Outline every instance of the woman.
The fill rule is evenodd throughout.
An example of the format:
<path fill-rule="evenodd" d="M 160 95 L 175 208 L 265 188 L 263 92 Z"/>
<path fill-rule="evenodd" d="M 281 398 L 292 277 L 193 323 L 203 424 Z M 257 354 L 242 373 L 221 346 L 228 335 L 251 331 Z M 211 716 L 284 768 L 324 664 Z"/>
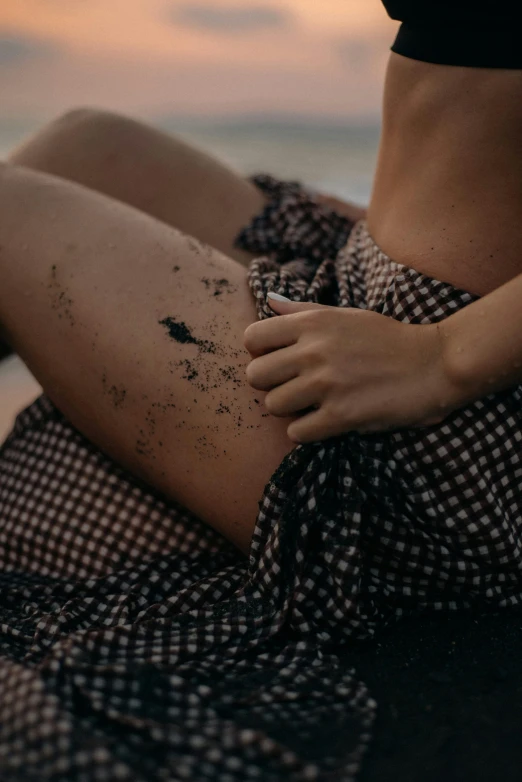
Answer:
<path fill-rule="evenodd" d="M 520 549 L 522 412 L 520 314 L 522 235 L 518 220 L 522 200 L 519 144 L 522 62 L 513 35 L 515 11 L 483 18 L 463 1 L 442 14 L 439 4 L 396 3 L 390 12 L 404 21 L 388 65 L 379 163 L 366 220 L 359 209 L 266 176 L 243 179 L 201 153 L 133 121 L 87 111 L 73 112 L 45 129 L 13 154 L 1 177 L 0 321 L 6 340 L 26 361 L 48 395 L 22 415 L 2 452 L 2 537 L 6 608 L 1 724 L 10 725 L 1 772 L 67 779 L 254 779 L 320 779 L 328 771 L 350 780 L 358 769 L 376 707 L 361 684 L 339 666 L 331 649 L 338 643 L 371 636 L 387 619 L 410 611 L 518 603 L 522 594 Z M 329 730 L 318 749 L 309 743 L 318 721 L 328 714 Z"/>

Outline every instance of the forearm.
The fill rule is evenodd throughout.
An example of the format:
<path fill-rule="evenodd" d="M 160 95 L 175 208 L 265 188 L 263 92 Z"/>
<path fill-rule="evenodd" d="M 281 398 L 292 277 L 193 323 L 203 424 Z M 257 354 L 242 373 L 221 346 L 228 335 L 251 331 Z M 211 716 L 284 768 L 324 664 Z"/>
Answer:
<path fill-rule="evenodd" d="M 448 371 L 453 380 L 462 391 L 463 401 L 479 398 L 500 390 L 522 383 L 522 274 L 446 319 L 439 324 L 439 333 L 442 338 L 444 354 Z"/>

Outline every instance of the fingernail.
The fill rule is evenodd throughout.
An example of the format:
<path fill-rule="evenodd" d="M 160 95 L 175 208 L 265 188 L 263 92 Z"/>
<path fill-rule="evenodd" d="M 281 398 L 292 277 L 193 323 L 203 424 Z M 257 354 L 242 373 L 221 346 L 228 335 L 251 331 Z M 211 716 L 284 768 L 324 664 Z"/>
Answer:
<path fill-rule="evenodd" d="M 267 293 L 267 298 L 277 301 L 284 302 L 290 302 L 292 301 L 288 298 L 279 294 L 272 292 Z"/>

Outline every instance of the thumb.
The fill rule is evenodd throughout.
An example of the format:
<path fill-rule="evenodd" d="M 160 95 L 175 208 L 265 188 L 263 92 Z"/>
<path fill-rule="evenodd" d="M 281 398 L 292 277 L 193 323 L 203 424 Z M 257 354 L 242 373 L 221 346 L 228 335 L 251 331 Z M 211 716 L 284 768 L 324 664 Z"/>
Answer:
<path fill-rule="evenodd" d="M 328 306 L 310 302 L 294 302 L 287 298 L 276 293 L 269 292 L 267 295 L 267 301 L 271 309 L 276 313 L 282 315 L 295 313 L 312 309 L 324 309 Z"/>

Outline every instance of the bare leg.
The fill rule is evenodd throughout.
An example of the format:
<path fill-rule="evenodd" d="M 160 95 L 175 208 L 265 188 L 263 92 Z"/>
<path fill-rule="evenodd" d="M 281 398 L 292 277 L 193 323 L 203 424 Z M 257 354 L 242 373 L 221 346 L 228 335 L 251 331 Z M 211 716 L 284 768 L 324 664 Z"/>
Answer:
<path fill-rule="evenodd" d="M 253 256 L 233 246 L 238 231 L 266 204 L 263 194 L 241 175 L 199 149 L 176 138 L 137 121 L 114 113 L 85 108 L 70 111 L 49 124 L 21 144 L 9 157 L 11 163 L 66 178 L 129 204 L 211 245 L 246 266 Z M 11 353 L 10 347 L 0 339 L 0 360 Z"/>
<path fill-rule="evenodd" d="M 247 264 L 252 256 L 234 246 L 234 239 L 239 231 L 265 204 L 265 196 L 247 179 L 204 152 L 172 136 L 141 123 L 119 115 L 91 109 L 79 109 L 70 112 L 48 125 L 14 151 L 9 158 L 12 163 L 63 177 L 127 203 L 211 245 L 243 264 Z"/>
<path fill-rule="evenodd" d="M 287 422 L 265 415 L 261 396 L 247 385 L 243 375 L 249 357 L 243 347 L 243 331 L 257 317 L 243 267 L 221 253 L 128 206 L 58 178 L 8 166 L 0 171 L 0 320 L 8 338 L 56 404 L 81 432 L 123 465 L 187 507 L 247 553 L 263 486 L 292 445 L 286 435 Z"/>

